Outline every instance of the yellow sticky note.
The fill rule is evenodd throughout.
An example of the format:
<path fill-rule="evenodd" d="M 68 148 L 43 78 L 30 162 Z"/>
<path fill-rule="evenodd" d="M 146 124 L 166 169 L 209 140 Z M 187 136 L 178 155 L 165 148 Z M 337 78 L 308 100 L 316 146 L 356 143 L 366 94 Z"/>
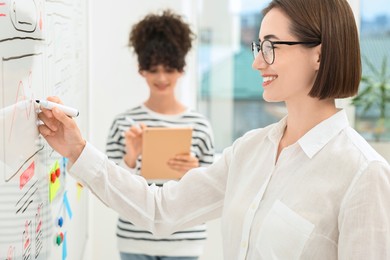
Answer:
<path fill-rule="evenodd" d="M 57 179 L 56 180 L 54 183 L 50 182 L 49 187 L 49 201 L 52 202 L 56 195 L 57 195 L 58 191 L 60 188 L 60 181 L 61 180 Z"/>
<path fill-rule="evenodd" d="M 83 186 L 79 183 L 75 184 L 77 185 L 77 200 L 80 200 L 82 191 L 83 191 Z"/>

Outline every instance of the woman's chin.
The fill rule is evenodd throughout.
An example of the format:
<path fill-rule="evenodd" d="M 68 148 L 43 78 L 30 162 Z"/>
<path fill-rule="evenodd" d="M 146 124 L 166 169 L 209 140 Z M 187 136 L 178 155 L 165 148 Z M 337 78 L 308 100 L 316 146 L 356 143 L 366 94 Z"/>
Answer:
<path fill-rule="evenodd" d="M 274 97 L 270 95 L 268 95 L 265 93 L 263 93 L 263 99 L 267 102 L 272 102 L 272 103 L 277 102 L 281 102 L 284 101 L 279 99 L 281 98 Z"/>

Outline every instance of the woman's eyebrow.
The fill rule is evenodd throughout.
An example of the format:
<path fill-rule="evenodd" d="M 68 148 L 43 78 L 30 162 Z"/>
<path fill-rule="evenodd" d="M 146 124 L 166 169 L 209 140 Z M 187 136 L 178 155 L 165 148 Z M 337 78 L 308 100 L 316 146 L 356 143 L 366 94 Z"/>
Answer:
<path fill-rule="evenodd" d="M 264 36 L 264 40 L 274 39 L 279 40 L 279 39 L 276 35 L 270 34 Z M 259 37 L 259 42 L 261 42 L 261 40 Z"/>

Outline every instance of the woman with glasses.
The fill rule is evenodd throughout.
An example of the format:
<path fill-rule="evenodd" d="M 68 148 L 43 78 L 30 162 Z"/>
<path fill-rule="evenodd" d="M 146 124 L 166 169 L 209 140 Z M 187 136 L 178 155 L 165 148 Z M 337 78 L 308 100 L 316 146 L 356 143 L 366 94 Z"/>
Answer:
<path fill-rule="evenodd" d="M 46 123 L 39 129 L 50 144 L 73 163 L 70 169 L 71 174 L 88 186 L 103 201 L 135 223 L 157 234 L 168 234 L 182 228 L 220 217 L 222 221 L 224 259 L 311 259 L 389 259 L 390 252 L 390 167 L 349 124 L 344 110 L 336 108 L 334 99 L 350 97 L 357 93 L 361 72 L 358 34 L 353 14 L 346 0 L 274 0 L 265 8 L 258 41 L 252 44 L 255 59 L 252 66 L 263 76 L 263 98 L 269 102 L 284 101 L 289 114 L 280 121 L 267 127 L 250 131 L 226 149 L 220 159 L 207 168 L 193 169 L 178 182 L 168 182 L 161 188 L 148 187 L 143 179 L 122 175 L 122 171 L 96 150 L 81 137 L 73 120 L 57 110 L 52 112 L 44 110 L 39 117 Z M 60 146 L 65 141 L 74 144 L 73 148 Z"/>

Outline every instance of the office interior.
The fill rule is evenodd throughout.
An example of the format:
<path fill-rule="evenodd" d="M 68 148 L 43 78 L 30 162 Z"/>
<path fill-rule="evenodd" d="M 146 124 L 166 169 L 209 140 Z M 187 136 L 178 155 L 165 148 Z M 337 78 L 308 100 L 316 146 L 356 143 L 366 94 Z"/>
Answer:
<path fill-rule="evenodd" d="M 240 118 L 244 114 L 259 118 L 259 106 L 255 106 L 261 98 L 261 93 L 256 91 L 257 86 L 241 89 L 232 83 L 236 81 L 243 82 L 247 79 L 259 75 L 254 72 L 255 76 L 244 74 L 251 70 L 251 62 L 241 62 L 237 74 L 227 72 L 237 69 L 234 64 L 234 54 L 241 52 L 242 42 L 255 40 L 252 35 L 257 35 L 259 22 L 256 15 L 268 1 L 258 0 L 223 0 L 207 1 L 199 0 L 189 1 L 173 0 L 145 1 L 136 5 L 131 1 L 120 0 L 111 5 L 98 1 L 90 1 L 89 40 L 90 54 L 90 102 L 91 116 L 89 120 L 90 140 L 102 150 L 105 145 L 105 140 L 109 126 L 114 115 L 144 100 L 147 95 L 147 88 L 144 81 L 137 73 L 135 56 L 125 47 L 130 26 L 148 12 L 170 7 L 186 16 L 196 33 L 198 43 L 188 56 L 185 75 L 177 92 L 185 104 L 203 111 L 211 120 L 216 136 L 217 151 L 223 149 L 242 133 L 267 122 L 260 121 L 253 125 L 249 122 L 241 122 Z M 90 197 L 90 235 L 85 259 L 119 259 L 115 243 L 116 213 L 102 205 L 94 196 Z M 388 33 L 383 46 L 389 46 L 390 9 L 385 14 L 381 8 L 386 5 L 385 1 L 357 0 L 350 0 L 359 28 L 372 25 L 376 19 L 385 19 Z M 222 259 L 222 249 L 219 227 L 219 220 L 208 223 L 209 236 L 202 260 L 215 260 Z M 223 77 L 205 75 L 201 73 L 207 69 L 207 62 L 217 64 L 219 60 L 224 60 L 224 54 L 229 58 L 215 66 L 224 67 Z M 355 122 L 355 109 L 350 104 L 350 100 L 338 100 L 339 106 L 347 109 L 351 123 Z M 284 113 L 283 107 L 274 107 L 267 120 L 274 120 Z M 217 83 L 214 91 L 207 87 L 207 83 L 217 80 L 230 91 L 219 91 Z M 201 49 L 200 45 L 214 42 L 213 51 Z M 225 93 L 225 96 L 209 101 L 219 93 Z M 212 61 L 202 60 L 207 55 Z M 234 96 L 245 96 L 234 101 Z M 220 117 L 222 110 L 225 116 Z M 245 105 L 245 100 L 251 101 Z M 372 28 L 367 30 L 381 30 Z M 106 93 L 119 93 L 114 95 Z M 237 75 L 237 79 L 232 78 Z"/>

